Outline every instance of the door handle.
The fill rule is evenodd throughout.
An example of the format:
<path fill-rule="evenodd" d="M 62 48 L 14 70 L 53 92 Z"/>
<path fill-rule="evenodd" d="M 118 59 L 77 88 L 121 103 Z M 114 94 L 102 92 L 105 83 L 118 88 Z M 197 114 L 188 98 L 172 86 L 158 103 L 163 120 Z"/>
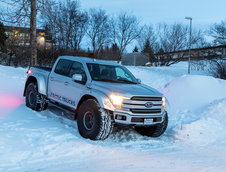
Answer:
<path fill-rule="evenodd" d="M 67 87 L 68 83 L 68 82 L 64 82 L 64 83 Z"/>
<path fill-rule="evenodd" d="M 54 81 L 54 77 L 50 77 L 50 80 L 53 81 Z"/>

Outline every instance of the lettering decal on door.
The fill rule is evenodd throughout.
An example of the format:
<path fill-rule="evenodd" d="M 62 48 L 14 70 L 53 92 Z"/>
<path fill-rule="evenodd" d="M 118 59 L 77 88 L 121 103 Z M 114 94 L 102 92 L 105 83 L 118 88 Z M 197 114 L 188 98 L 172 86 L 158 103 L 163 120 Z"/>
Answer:
<path fill-rule="evenodd" d="M 75 101 L 69 99 L 56 94 L 51 92 L 49 95 L 49 97 L 51 97 L 60 101 L 62 101 L 68 104 L 75 106 Z"/>

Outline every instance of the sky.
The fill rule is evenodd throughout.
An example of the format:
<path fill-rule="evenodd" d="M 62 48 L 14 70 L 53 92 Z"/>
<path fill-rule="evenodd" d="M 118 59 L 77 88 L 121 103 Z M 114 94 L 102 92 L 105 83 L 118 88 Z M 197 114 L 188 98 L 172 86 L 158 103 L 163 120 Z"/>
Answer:
<path fill-rule="evenodd" d="M 226 0 L 80 0 L 80 4 L 83 9 L 96 8 L 101 8 L 106 10 L 110 14 L 116 15 L 121 12 L 125 11 L 136 16 L 141 19 L 141 24 L 156 24 L 165 22 L 169 24 L 173 23 L 178 22 L 186 24 L 189 24 L 189 21 L 184 19 L 186 15 L 193 18 L 193 26 L 200 29 L 207 28 L 214 23 L 218 23 L 223 20 L 226 20 Z"/>

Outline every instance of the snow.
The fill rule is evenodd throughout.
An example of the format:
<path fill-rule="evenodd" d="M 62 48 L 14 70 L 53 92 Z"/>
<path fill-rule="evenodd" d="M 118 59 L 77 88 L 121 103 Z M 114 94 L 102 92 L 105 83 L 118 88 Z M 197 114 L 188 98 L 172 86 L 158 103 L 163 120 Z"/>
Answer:
<path fill-rule="evenodd" d="M 36 112 L 29 109 L 25 106 L 23 95 L 23 89 L 26 78 L 26 69 L 0 66 L 0 166 L 0 170 L 5 172 L 30 171 L 58 172 L 63 171 L 128 171 L 132 172 L 141 171 L 189 171 L 222 172 L 226 171 L 226 119 L 226 81 L 214 78 L 210 76 L 205 71 L 192 71 L 192 75 L 186 75 L 187 72 L 186 63 L 180 63 L 171 67 L 127 67 L 131 72 L 144 83 L 153 87 L 164 93 L 168 101 L 169 125 L 164 135 L 158 138 L 151 138 L 142 136 L 131 130 L 125 130 L 115 131 L 106 141 L 92 141 L 81 137 L 78 131 L 76 121 L 66 117 L 63 115 L 70 116 L 65 112 L 54 108 L 41 112 Z"/>

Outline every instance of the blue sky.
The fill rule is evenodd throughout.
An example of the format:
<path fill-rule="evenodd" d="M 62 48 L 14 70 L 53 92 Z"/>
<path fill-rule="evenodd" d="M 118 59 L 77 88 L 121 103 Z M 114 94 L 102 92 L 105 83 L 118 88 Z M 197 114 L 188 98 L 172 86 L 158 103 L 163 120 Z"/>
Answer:
<path fill-rule="evenodd" d="M 101 8 L 106 10 L 110 14 L 117 14 L 122 11 L 126 11 L 142 19 L 142 23 L 149 24 L 155 24 L 164 22 L 169 23 L 179 22 L 187 24 L 189 22 L 183 18 L 186 16 L 189 16 L 193 18 L 193 23 L 194 27 L 202 28 L 206 28 L 210 26 L 210 25 L 214 23 L 218 23 L 222 20 L 226 20 L 226 0 L 80 0 L 81 7 L 84 9 L 95 8 Z"/>

